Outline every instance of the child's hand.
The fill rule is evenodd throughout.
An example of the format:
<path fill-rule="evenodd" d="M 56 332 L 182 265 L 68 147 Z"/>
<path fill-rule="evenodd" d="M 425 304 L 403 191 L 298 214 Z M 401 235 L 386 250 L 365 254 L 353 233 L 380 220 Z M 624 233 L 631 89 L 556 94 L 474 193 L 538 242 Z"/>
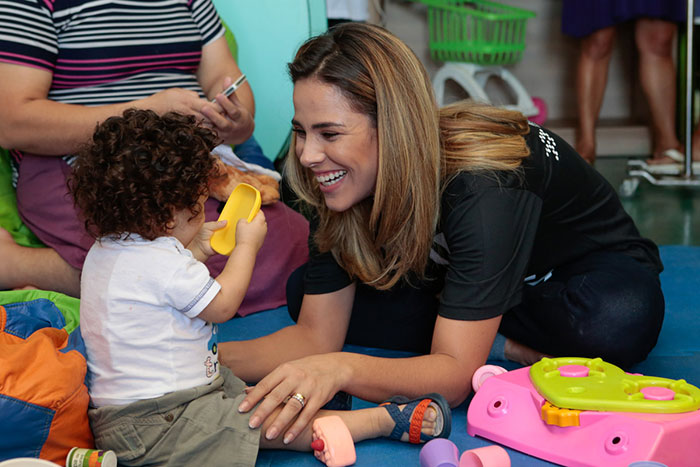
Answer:
<path fill-rule="evenodd" d="M 214 298 L 198 316 L 207 321 L 221 323 L 233 317 L 244 298 L 252 277 L 256 256 L 264 241 L 267 229 L 264 213 L 260 210 L 249 224 L 245 219 L 237 220 L 235 238 L 236 244 L 222 271 L 216 278 L 221 288 Z"/>
<path fill-rule="evenodd" d="M 214 232 L 215 231 L 225 227 L 227 223 L 227 220 L 213 221 L 204 223 L 197 234 L 188 247 L 188 248 L 199 261 L 206 261 L 208 258 L 216 253 L 211 246 L 210 240 Z"/>
<path fill-rule="evenodd" d="M 239 220 L 236 227 L 236 248 L 242 245 L 247 244 L 254 248 L 255 253 L 262 247 L 267 231 L 267 226 L 264 213 L 260 210 L 253 220 L 249 223 L 244 219 Z"/>

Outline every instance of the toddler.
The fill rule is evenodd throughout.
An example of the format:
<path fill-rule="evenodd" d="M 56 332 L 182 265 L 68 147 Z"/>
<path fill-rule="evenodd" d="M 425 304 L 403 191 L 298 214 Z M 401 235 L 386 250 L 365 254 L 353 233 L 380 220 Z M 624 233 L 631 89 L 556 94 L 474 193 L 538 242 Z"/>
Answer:
<path fill-rule="evenodd" d="M 219 177 L 211 150 L 218 142 L 215 133 L 197 124 L 194 117 L 171 113 L 160 116 L 149 110 L 131 109 L 98 125 L 89 145 L 79 153 L 68 185 L 88 232 L 97 239 L 86 257 L 81 280 L 81 332 L 87 348 L 89 394 L 92 400 L 89 416 L 97 448 L 114 450 L 121 465 L 254 465 L 259 447 L 310 450 L 311 432 L 309 427 L 290 443 L 262 438 L 260 429 L 249 429 L 249 415 L 237 412 L 245 393 L 246 384 L 217 362 L 216 324 L 233 318 L 244 297 L 267 227 L 261 210 L 249 224 L 244 219 L 237 223 L 235 247 L 220 275 L 212 279 L 204 263 L 214 253 L 209 242 L 214 231 L 225 226 L 225 221 L 205 223 L 203 203 L 207 199 L 209 182 Z M 349 427 L 354 441 L 381 436 L 407 440 L 410 429 L 421 432 L 423 440 L 450 434 L 449 408 L 441 396 L 432 394 L 416 400 L 397 399 L 383 407 L 337 413 Z M 285 402 L 304 405 L 304 398 L 296 395 Z M 332 412 L 320 411 L 318 417 Z"/>

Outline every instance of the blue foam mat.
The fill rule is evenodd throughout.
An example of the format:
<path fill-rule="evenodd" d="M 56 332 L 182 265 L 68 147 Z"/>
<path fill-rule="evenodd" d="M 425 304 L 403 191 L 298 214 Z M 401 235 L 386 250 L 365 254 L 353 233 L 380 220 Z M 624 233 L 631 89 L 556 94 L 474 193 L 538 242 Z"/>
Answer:
<path fill-rule="evenodd" d="M 700 306 L 700 247 L 666 246 L 660 248 L 665 270 L 660 277 L 666 300 L 666 317 L 658 343 L 647 360 L 635 366 L 632 370 L 643 374 L 685 380 L 700 387 L 700 314 L 696 313 Z M 418 466 L 420 447 L 384 439 L 362 441 L 356 445 L 357 455 L 356 466 Z M 220 326 L 219 339 L 223 341 L 249 339 L 268 334 L 292 323 L 285 307 L 232 320 Z M 304 453 L 275 450 L 261 450 L 258 457 L 257 466 L 317 466 L 322 465 L 308 452 Z M 469 436 L 466 432 L 466 413 L 469 400 L 452 411 L 452 433 L 450 438 L 458 447 L 460 452 L 493 444 L 489 441 Z M 553 464 L 507 448 L 513 466 L 549 466 Z M 348 350 L 390 357 L 403 355 L 400 353 L 352 346 L 348 346 Z M 353 397 L 353 408 L 369 407 L 374 405 Z M 491 362 L 512 369 L 517 366 L 498 362 Z"/>

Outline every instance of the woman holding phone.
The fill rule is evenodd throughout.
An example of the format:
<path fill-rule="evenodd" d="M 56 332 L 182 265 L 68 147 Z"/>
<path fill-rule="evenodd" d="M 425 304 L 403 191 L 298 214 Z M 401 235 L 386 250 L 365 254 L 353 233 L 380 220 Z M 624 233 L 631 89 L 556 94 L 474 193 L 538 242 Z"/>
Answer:
<path fill-rule="evenodd" d="M 18 0 L 13 8 L 0 11 L 0 101 L 4 109 L 13 109 L 0 115 L 0 146 L 10 149 L 16 176 L 17 202 L 22 221 L 50 248 L 31 249 L 17 246 L 6 231 L 0 229 L 0 288 L 15 288 L 29 285 L 78 296 L 80 269 L 91 243 L 67 193 L 65 180 L 71 169 L 72 156 L 91 136 L 96 124 L 131 107 L 153 110 L 160 114 L 170 111 L 193 115 L 215 131 L 222 142 L 229 144 L 243 143 L 251 137 L 254 127 L 254 98 L 249 83 L 242 83 L 235 93 L 225 97 L 221 92 L 242 74 L 231 54 L 224 36 L 224 29 L 210 0 L 151 3 L 137 2 L 42 2 Z M 304 218 L 279 202 L 265 208 L 271 233 L 258 258 L 258 276 L 254 276 L 246 307 L 248 311 L 271 308 L 285 303 L 283 284 L 292 269 L 305 260 L 307 223 Z M 216 219 L 218 202 L 210 198 L 206 205 L 207 219 Z M 208 265 L 214 273 L 224 265 L 224 258 L 214 258 Z"/>

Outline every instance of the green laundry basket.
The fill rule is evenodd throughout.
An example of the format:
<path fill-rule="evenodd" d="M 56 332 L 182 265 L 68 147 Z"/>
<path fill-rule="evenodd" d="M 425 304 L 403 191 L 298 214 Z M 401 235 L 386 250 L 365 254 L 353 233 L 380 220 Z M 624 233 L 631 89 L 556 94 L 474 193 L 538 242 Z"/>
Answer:
<path fill-rule="evenodd" d="M 525 34 L 527 20 L 536 14 L 531 11 L 484 0 L 418 0 L 428 6 L 429 48 L 433 60 L 451 62 L 467 62 L 482 65 L 508 65 L 521 60 L 525 46 Z"/>

